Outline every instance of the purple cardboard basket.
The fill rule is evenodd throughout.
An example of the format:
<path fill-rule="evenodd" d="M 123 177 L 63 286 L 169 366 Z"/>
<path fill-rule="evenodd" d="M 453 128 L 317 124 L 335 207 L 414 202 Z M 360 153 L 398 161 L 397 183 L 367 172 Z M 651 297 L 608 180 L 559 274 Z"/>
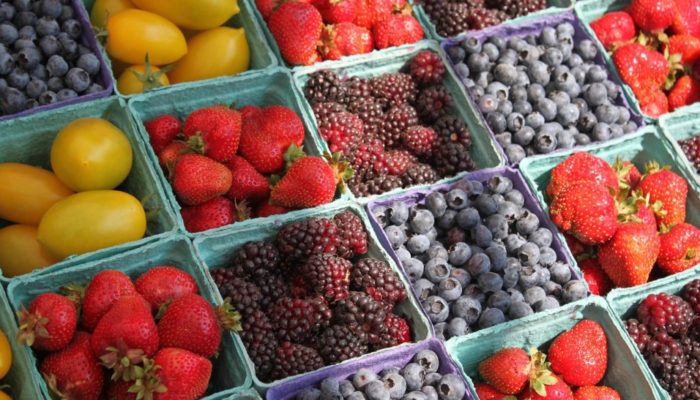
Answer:
<path fill-rule="evenodd" d="M 546 15 L 518 24 L 503 24 L 476 31 L 470 31 L 457 37 L 445 40 L 441 43 L 441 47 L 446 51 L 451 47 L 458 46 L 461 41 L 469 37 L 474 37 L 482 41 L 494 36 L 508 38 L 516 36 L 521 37 L 533 34 L 539 34 L 545 26 L 555 26 L 563 22 L 570 22 L 575 28 L 574 42 L 578 43 L 583 40 L 588 39 L 596 43 L 598 50 L 595 60 L 596 64 L 602 66 L 608 73 L 608 79 L 614 82 L 619 87 L 620 91 L 615 104 L 629 109 L 631 119 L 641 128 L 645 123 L 644 118 L 631 107 L 625 95 L 620 81 L 617 75 L 606 62 L 603 56 L 604 50 L 599 44 L 586 30 L 584 24 L 571 10 L 551 15 Z M 501 150 L 503 150 L 494 133 L 486 121 L 484 114 L 480 112 L 475 100 L 469 90 L 465 88 L 470 103 L 480 116 L 480 122 L 485 128 Z M 456 73 L 452 60 L 447 56 L 449 66 Z M 549 154 L 565 151 L 569 149 L 558 149 Z M 579 149 L 584 149 L 591 145 L 573 147 Z M 506 156 L 508 165 L 517 165 L 517 163 L 511 163 Z M 591 142 L 592 146 L 598 142 Z"/>
<path fill-rule="evenodd" d="M 0 121 L 26 116 L 66 106 L 107 97 L 112 94 L 114 85 L 113 79 L 109 68 L 100 49 L 89 18 L 80 0 L 71 0 L 70 4 L 73 8 L 76 14 L 76 18 L 81 24 L 83 31 L 80 41 L 81 44 L 89 48 L 98 58 L 100 62 L 100 71 L 96 82 L 103 86 L 104 90 L 94 93 L 78 96 L 78 97 L 46 105 L 42 105 L 13 114 L 1 115 Z"/>
<path fill-rule="evenodd" d="M 316 386 L 323 380 L 329 377 L 341 380 L 350 377 L 361 368 L 367 368 L 377 373 L 386 368 L 397 367 L 401 368 L 410 362 L 414 355 L 423 350 L 430 349 L 436 353 L 440 362 L 440 366 L 438 370 L 441 374 L 454 373 L 464 381 L 466 390 L 464 400 L 478 400 L 477 396 L 470 392 L 470 386 L 459 368 L 450 357 L 442 342 L 436 339 L 431 339 L 411 346 L 398 348 L 362 358 L 354 362 L 320 370 L 272 387 L 268 391 L 266 396 L 267 400 L 285 400 L 292 399 L 304 389 Z"/>

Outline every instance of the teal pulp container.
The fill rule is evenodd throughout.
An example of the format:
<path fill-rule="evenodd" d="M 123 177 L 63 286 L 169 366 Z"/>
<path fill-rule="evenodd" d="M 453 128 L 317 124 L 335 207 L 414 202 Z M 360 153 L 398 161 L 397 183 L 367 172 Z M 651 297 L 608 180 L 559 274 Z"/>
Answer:
<path fill-rule="evenodd" d="M 700 134 L 700 103 L 680 109 L 677 111 L 662 116 L 659 120 L 659 125 L 662 132 L 669 138 L 673 145 L 675 152 L 685 158 L 692 167 L 692 164 L 682 150 L 678 142 L 695 136 Z M 696 171 L 695 180 L 700 179 Z"/>

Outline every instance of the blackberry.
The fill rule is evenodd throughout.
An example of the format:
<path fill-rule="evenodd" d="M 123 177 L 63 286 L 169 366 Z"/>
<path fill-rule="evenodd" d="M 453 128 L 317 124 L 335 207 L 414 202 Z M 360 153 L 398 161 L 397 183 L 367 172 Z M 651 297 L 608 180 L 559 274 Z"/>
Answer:
<path fill-rule="evenodd" d="M 312 348 L 298 344 L 287 342 L 283 342 L 276 350 L 276 361 L 270 377 L 274 380 L 282 379 L 291 376 L 313 371 L 321 368 L 325 365 L 322 358 L 316 350 Z"/>
<path fill-rule="evenodd" d="M 353 179 L 360 181 L 372 178 L 383 172 L 382 169 L 385 168 L 383 159 L 385 150 L 383 142 L 377 138 L 367 137 L 356 147 L 346 152 L 346 156 L 354 172 Z"/>
<path fill-rule="evenodd" d="M 415 103 L 417 112 L 421 119 L 430 123 L 447 114 L 453 103 L 452 96 L 445 86 L 441 85 L 434 85 L 420 91 Z"/>
<path fill-rule="evenodd" d="M 255 365 L 256 373 L 262 379 L 268 377 L 275 363 L 275 353 L 278 343 L 274 333 L 273 327 L 266 315 L 261 310 L 257 310 L 248 315 L 244 315 L 242 319 L 242 330 L 240 334 L 241 339 L 245 345 L 248 354 Z"/>
<path fill-rule="evenodd" d="M 640 352 L 644 352 L 646 348 L 647 344 L 651 338 L 645 325 L 641 323 L 635 319 L 630 319 L 625 321 L 625 327 L 627 332 L 634 342 L 638 348 Z"/>
<path fill-rule="evenodd" d="M 255 278 L 275 272 L 278 268 L 280 259 L 278 249 L 271 243 L 260 241 L 254 241 L 247 243 L 236 251 L 231 262 L 230 269 L 239 277 L 248 277 Z"/>
<path fill-rule="evenodd" d="M 471 171 L 475 169 L 475 165 L 469 153 L 469 149 L 461 143 L 457 142 L 441 142 L 436 148 L 433 153 L 434 166 L 438 174 L 443 177 L 447 177 L 452 176 L 459 172 L 466 171 Z"/>
<path fill-rule="evenodd" d="M 468 23 L 471 29 L 476 30 L 480 30 L 484 28 L 500 24 L 502 22 L 508 19 L 508 15 L 504 12 L 496 9 L 479 8 L 475 9 L 472 9 L 468 19 Z"/>
<path fill-rule="evenodd" d="M 684 286 L 681 296 L 691 307 L 695 313 L 700 313 L 700 279 L 697 279 L 690 282 Z"/>
<path fill-rule="evenodd" d="M 275 303 L 278 298 L 282 296 L 286 296 L 288 293 L 288 286 L 279 275 L 275 274 L 274 275 L 262 276 L 254 280 L 262 295 L 262 298 L 260 304 L 263 310 L 266 310 Z"/>
<path fill-rule="evenodd" d="M 366 354 L 368 351 L 367 338 L 363 331 L 356 327 L 344 325 L 332 325 L 324 330 L 315 342 L 317 349 L 327 364 L 333 364 Z"/>
<path fill-rule="evenodd" d="M 304 93 L 307 100 L 311 103 L 325 102 L 330 101 L 341 103 L 345 100 L 346 89 L 341 79 L 332 70 L 321 70 L 311 74 L 304 88 Z"/>
<path fill-rule="evenodd" d="M 700 361 L 700 342 L 697 341 L 687 336 L 680 337 L 680 343 L 683 348 L 683 351 L 687 358 L 690 360 Z"/>
<path fill-rule="evenodd" d="M 274 326 L 278 339 L 283 340 L 297 342 L 302 342 L 310 338 L 324 323 L 330 317 L 329 313 L 306 300 L 283 297 L 278 300 L 271 308 L 268 313 L 269 318 Z M 316 315 L 317 311 L 322 314 Z"/>
<path fill-rule="evenodd" d="M 419 124 L 418 113 L 413 107 L 407 104 L 392 107 L 386 114 L 379 132 L 378 136 L 387 148 L 395 147 L 399 146 L 402 133 L 412 126 Z"/>
<path fill-rule="evenodd" d="M 448 37 L 455 36 L 470 29 L 469 18 L 472 9 L 467 4 L 461 3 L 450 3 L 444 5 L 444 9 L 436 9 L 431 16 L 435 22 L 437 31 L 441 36 Z"/>
<path fill-rule="evenodd" d="M 353 193 L 357 196 L 361 197 L 365 197 L 384 193 L 401 187 L 402 183 L 401 178 L 393 175 L 381 175 L 365 181 L 353 181 L 354 177 L 347 183 Z"/>
<path fill-rule="evenodd" d="M 373 346 L 376 349 L 392 347 L 411 341 L 411 332 L 407 320 L 393 313 L 387 313 L 384 323 L 385 329 L 384 333 L 380 335 L 379 343 Z"/>
<path fill-rule="evenodd" d="M 328 117 L 336 113 L 346 111 L 346 107 L 341 104 L 333 102 L 321 102 L 313 104 L 312 109 L 317 121 L 318 126 L 323 125 L 326 121 Z"/>
<path fill-rule="evenodd" d="M 391 268 L 388 264 L 383 261 L 372 258 L 365 258 L 355 263 L 350 276 L 352 287 L 358 290 L 363 290 L 378 301 L 387 304 L 389 309 L 393 309 L 394 305 L 406 298 L 405 288 L 395 272 Z"/>
<path fill-rule="evenodd" d="M 544 9 L 546 6 L 546 0 L 487 0 L 486 4 L 488 8 L 493 8 L 505 12 L 510 18 L 514 18 L 526 15 L 530 13 Z"/>
<path fill-rule="evenodd" d="M 361 119 L 364 124 L 364 132 L 375 135 L 379 132 L 384 118 L 384 113 L 382 105 L 371 97 L 361 97 L 354 101 L 349 103 L 348 104 L 348 110 L 356 115 Z"/>
<path fill-rule="evenodd" d="M 418 161 L 416 157 L 408 151 L 404 150 L 392 150 L 384 154 L 384 158 L 389 174 L 399 176 L 403 174 L 412 166 Z"/>
<path fill-rule="evenodd" d="M 253 283 L 248 281 L 243 278 L 236 277 L 232 275 L 231 270 L 224 268 L 219 268 L 211 271 L 212 276 L 223 298 L 229 298 L 232 306 L 244 316 L 258 309 L 263 296 L 259 288 Z"/>
<path fill-rule="evenodd" d="M 700 135 L 695 136 L 678 142 L 681 148 L 690 162 L 694 167 L 698 171 L 700 171 Z"/>
<path fill-rule="evenodd" d="M 471 146 L 472 140 L 470 132 L 465 122 L 460 117 L 453 115 L 445 115 L 438 119 L 433 126 L 434 129 L 438 135 L 440 141 L 445 141 L 458 142 L 463 144 L 468 150 Z"/>
<path fill-rule="evenodd" d="M 401 139 L 404 146 L 406 148 L 414 154 L 419 156 L 423 156 L 431 153 L 437 140 L 437 134 L 434 129 L 426 126 L 416 125 L 410 127 L 401 134 Z"/>
<path fill-rule="evenodd" d="M 345 91 L 346 94 L 344 100 L 344 104 L 349 106 L 352 103 L 360 99 L 364 99 L 372 97 L 372 89 L 370 81 L 359 77 L 354 76 L 344 81 Z"/>
<path fill-rule="evenodd" d="M 445 67 L 439 55 L 431 51 L 425 50 L 418 53 L 411 61 L 409 65 L 410 74 L 416 83 L 427 86 L 437 84 L 442 82 L 445 74 Z"/>
<path fill-rule="evenodd" d="M 328 144 L 330 150 L 334 153 L 339 151 L 344 153 L 349 149 L 356 147 L 359 143 L 364 133 L 364 125 L 362 120 L 352 113 L 346 111 L 343 111 L 327 116 L 323 123 L 319 125 L 319 130 L 322 137 Z"/>
<path fill-rule="evenodd" d="M 690 305 L 681 298 L 677 296 L 664 293 L 654 295 L 650 295 L 645 298 L 637 309 L 637 316 L 640 322 L 644 323 L 652 334 L 662 331 L 668 332 L 670 334 L 681 334 L 686 333 L 693 320 L 694 315 Z"/>
<path fill-rule="evenodd" d="M 311 256 L 301 268 L 300 273 L 304 280 L 305 286 L 315 292 L 322 295 L 329 301 L 335 301 L 347 297 L 349 290 L 349 277 L 352 266 L 351 262 L 343 258 L 330 254 L 316 254 Z"/>
<path fill-rule="evenodd" d="M 366 254 L 368 250 L 367 235 L 363 224 L 360 218 L 354 213 L 348 210 L 335 215 L 333 219 L 338 229 L 338 238 L 337 253 L 340 257 L 348 259 L 358 255 Z"/>
<path fill-rule="evenodd" d="M 422 185 L 432 183 L 440 179 L 438 174 L 432 166 L 422 163 L 416 163 L 407 170 L 401 177 L 403 186 L 406 187 L 417 185 Z"/>
<path fill-rule="evenodd" d="M 357 291 L 351 291 L 347 297 L 334 303 L 333 314 L 335 323 L 356 326 L 367 334 L 369 343 L 378 343 L 380 336 L 384 331 L 384 322 L 386 313 L 383 305 L 366 293 Z"/>
<path fill-rule="evenodd" d="M 389 73 L 376 77 L 371 80 L 371 88 L 373 96 L 387 102 L 386 107 L 401 105 L 415 101 L 417 90 L 416 85 L 410 75 L 403 73 Z"/>
<path fill-rule="evenodd" d="M 662 387 L 669 392 L 671 398 L 681 400 L 685 399 L 684 391 L 693 384 L 690 372 L 688 370 L 688 361 L 681 344 L 664 332 L 660 332 L 649 342 L 645 356 L 648 366 L 657 378 Z"/>
<path fill-rule="evenodd" d="M 337 228 L 331 219 L 314 217 L 294 222 L 286 225 L 279 230 L 277 235 L 276 242 L 280 253 L 292 260 L 300 261 L 305 260 L 310 256 L 314 254 L 326 253 L 333 254 L 336 252 L 336 242 Z"/>

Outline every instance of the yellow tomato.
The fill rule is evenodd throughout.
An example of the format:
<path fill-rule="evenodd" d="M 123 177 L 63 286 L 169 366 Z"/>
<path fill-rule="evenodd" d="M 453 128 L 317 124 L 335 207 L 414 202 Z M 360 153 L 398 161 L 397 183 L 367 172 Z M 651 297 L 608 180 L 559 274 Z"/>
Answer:
<path fill-rule="evenodd" d="M 110 16 L 116 13 L 127 9 L 134 8 L 134 6 L 130 0 L 96 0 L 91 10 L 90 19 L 93 26 L 100 28 L 104 28 Z"/>
<path fill-rule="evenodd" d="M 142 205 L 136 198 L 125 192 L 109 190 L 100 190 L 77 193 L 59 202 L 49 209 L 42 219 L 38 229 L 38 241 L 48 249 L 50 253 L 58 258 L 63 259 L 71 255 L 77 255 L 140 239 L 144 236 L 146 229 L 146 215 Z"/>
<path fill-rule="evenodd" d="M 168 76 L 155 66 L 150 66 L 150 73 L 146 73 L 146 66 L 142 65 L 135 65 L 126 69 L 119 77 L 117 81 L 117 85 L 119 92 L 126 95 L 140 93 L 159 87 L 169 85 Z"/>
<path fill-rule="evenodd" d="M 0 400 L 13 400 L 12 397 L 11 397 L 3 391 L 0 390 Z"/>
<path fill-rule="evenodd" d="M 74 193 L 51 172 L 44 169 L 17 163 L 0 163 L 0 218 L 13 222 L 37 225 L 43 215 L 54 203 Z"/>
<path fill-rule="evenodd" d="M 249 66 L 250 54 L 244 28 L 237 28 L 219 27 L 198 34 L 188 41 L 188 54 L 177 62 L 173 70 L 168 74 L 172 83 L 176 83 L 200 80 L 229 75 L 233 75 L 247 70 Z"/>
<path fill-rule="evenodd" d="M 133 154 L 129 141 L 120 129 L 108 121 L 100 118 L 85 118 L 76 120 L 62 129 L 54 140 L 51 150 L 51 166 L 58 178 L 73 190 L 78 191 L 112 189 L 116 187 L 124 181 L 131 170 Z"/>
<path fill-rule="evenodd" d="M 0 379 L 6 376 L 10 369 L 11 368 L 13 356 L 12 355 L 12 349 L 9 342 L 7 335 L 0 329 Z M 2 399 L 1 395 L 0 399 Z"/>
<path fill-rule="evenodd" d="M 144 62 L 147 53 L 150 57 L 150 62 L 154 65 L 161 65 L 173 63 L 184 56 L 187 52 L 186 38 L 176 25 L 159 15 L 146 11 L 135 9 L 127 9 L 111 16 L 107 23 L 107 29 L 108 35 L 106 48 L 109 56 L 130 64 L 139 64 Z"/>
<path fill-rule="evenodd" d="M 48 251 L 37 241 L 37 227 L 29 225 L 17 224 L 5 227 L 0 230 L 0 267 L 4 276 L 13 277 L 31 272 L 35 269 L 45 267 L 58 262 L 58 260 L 50 255 Z M 2 371 L 2 353 L 0 350 L 0 374 Z"/>
<path fill-rule="evenodd" d="M 196 30 L 204 30 L 213 28 L 221 25 L 239 12 L 239 8 L 236 0 L 172 0 L 168 1 L 160 0 L 132 0 L 138 7 L 158 14 L 166 18 L 181 27 Z"/>

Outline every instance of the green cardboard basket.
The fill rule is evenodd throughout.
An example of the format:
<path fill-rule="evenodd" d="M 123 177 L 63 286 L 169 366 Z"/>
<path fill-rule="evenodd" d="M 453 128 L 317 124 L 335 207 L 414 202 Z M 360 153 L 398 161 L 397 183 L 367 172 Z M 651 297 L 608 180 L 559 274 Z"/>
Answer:
<path fill-rule="evenodd" d="M 280 228 L 287 223 L 312 217 L 331 217 L 345 210 L 349 210 L 361 217 L 368 236 L 369 251 L 367 255 L 387 262 L 400 278 L 406 289 L 408 298 L 398 305 L 395 309 L 402 315 L 406 316 L 412 329 L 414 342 L 418 342 L 427 339 L 431 336 L 430 323 L 417 300 L 411 293 L 410 284 L 402 274 L 399 268 L 382 247 L 373 231 L 369 221 L 362 208 L 350 201 L 341 201 L 310 210 L 303 210 L 293 218 L 270 219 L 267 223 L 250 226 L 232 233 L 223 231 L 202 235 L 194 240 L 194 245 L 198 256 L 207 270 L 219 267 L 227 266 L 232 257 L 238 249 L 247 242 L 261 240 L 270 240 L 274 238 Z M 253 386 L 261 393 L 266 392 L 273 384 L 277 385 L 304 375 L 299 375 L 272 382 L 262 382 L 253 371 Z M 246 360 L 250 370 L 254 371 L 255 367 L 246 351 Z M 362 358 L 358 357 L 336 365 L 343 365 Z M 221 294 L 215 289 L 217 301 L 221 302 Z M 209 284 L 215 286 L 212 280 Z M 328 365 L 323 369 L 333 367 Z M 383 349 L 378 352 L 388 351 Z"/>
<path fill-rule="evenodd" d="M 249 389 L 235 389 L 229 392 L 221 393 L 227 396 L 222 398 L 222 400 L 262 400 L 262 398 L 258 392 L 253 389 L 247 388 Z"/>
<path fill-rule="evenodd" d="M 687 160 L 687 157 L 677 142 L 681 140 L 684 140 L 700 134 L 700 103 L 695 104 L 664 115 L 659 120 L 659 125 L 663 133 L 669 138 L 673 145 L 675 151 Z M 700 179 L 696 171 L 695 178 Z M 692 163 L 688 162 L 692 166 Z"/>
<path fill-rule="evenodd" d="M 364 58 L 343 59 L 330 65 L 322 64 L 296 69 L 293 74 L 295 86 L 304 105 L 304 118 L 306 123 L 313 131 L 317 141 L 317 146 L 325 151 L 329 151 L 328 147 L 318 131 L 317 122 L 310 105 L 303 95 L 303 89 L 311 73 L 325 69 L 334 70 L 339 76 L 358 76 L 364 78 L 374 77 L 386 73 L 392 73 L 397 72 L 420 51 L 429 50 L 439 54 L 446 67 L 445 85 L 453 96 L 453 111 L 466 122 L 472 134 L 472 146 L 470 152 L 474 161 L 479 169 L 502 166 L 506 163 L 504 154 L 500 148 L 487 133 L 480 134 L 487 131 L 478 113 L 471 104 L 463 87 L 449 65 L 444 52 L 434 41 L 425 40 L 414 44 L 386 50 L 379 54 Z M 445 182 L 463 176 L 469 172 L 465 171 L 452 177 L 448 177 L 431 184 Z M 364 198 L 357 198 L 364 203 L 377 196 L 369 196 Z M 400 188 L 382 194 L 398 193 L 404 190 Z M 349 190 L 347 195 L 356 198 Z"/>
<path fill-rule="evenodd" d="M 249 47 L 250 55 L 250 65 L 249 70 L 233 76 L 238 77 L 249 75 L 256 71 L 277 65 L 277 58 L 268 45 L 266 39 L 262 34 L 262 29 L 253 14 L 250 4 L 243 0 L 239 0 L 238 4 L 240 12 L 223 25 L 235 28 L 244 28 Z M 114 90 L 117 94 L 128 97 L 134 96 L 121 94 L 117 87 L 117 80 L 118 76 L 114 76 L 112 69 L 112 61 L 106 51 L 104 46 L 100 44 L 100 49 L 114 79 Z M 168 91 L 172 86 L 183 87 L 195 87 L 204 82 L 221 79 L 222 78 L 213 78 L 207 80 L 184 83 L 153 89 L 156 91 Z M 82 0 L 82 4 L 86 10 L 88 17 L 96 0 Z"/>
<path fill-rule="evenodd" d="M 501 331 L 480 332 L 467 336 L 450 339 L 445 343 L 449 353 L 462 369 L 464 374 L 475 380 L 479 381 L 478 364 L 500 349 L 511 347 L 518 347 L 526 350 L 533 347 L 546 352 L 552 341 L 563 332 L 570 329 L 581 320 L 586 319 L 598 322 L 604 329 L 608 343 L 608 366 L 601 384 L 612 387 L 617 390 L 623 399 L 647 400 L 658 398 L 656 385 L 652 383 L 654 379 L 641 357 L 635 349 L 635 345 L 627 334 L 621 322 L 615 317 L 604 299 L 595 295 L 585 300 L 570 304 L 557 309 L 541 312 L 536 320 L 518 322 Z"/>
<path fill-rule="evenodd" d="M 47 292 L 55 292 L 61 287 L 71 283 L 87 284 L 94 275 L 106 269 L 118 269 L 134 279 L 154 266 L 163 265 L 175 266 L 189 273 L 197 282 L 201 295 L 213 304 L 221 304 L 222 300 L 216 294 L 216 289 L 212 287 L 210 279 L 199 263 L 189 239 L 181 235 L 171 235 L 165 239 L 97 261 L 88 262 L 74 268 L 40 276 L 21 277 L 12 281 L 8 288 L 8 296 L 14 309 L 18 310 L 21 306 L 27 306 L 37 295 Z M 226 397 L 218 392 L 241 387 L 245 388 L 250 387 L 251 373 L 245 361 L 243 346 L 237 335 L 225 334 L 222 338 L 222 343 L 218 358 L 213 360 L 213 371 L 207 399 L 212 400 Z M 45 397 L 49 399 L 49 392 L 38 370 L 37 359 L 30 348 L 25 347 L 24 351 L 32 362 L 34 378 Z"/>
<path fill-rule="evenodd" d="M 60 270 L 81 263 L 98 258 L 120 253 L 168 234 L 176 229 L 176 222 L 174 212 L 160 187 L 154 167 L 146 154 L 145 149 L 123 101 L 114 96 L 109 98 L 59 109 L 52 112 L 35 114 L 26 118 L 13 119 L 0 123 L 0 146 L 3 150 L 0 156 L 0 162 L 18 162 L 40 167 L 50 170 L 50 151 L 54 138 L 62 128 L 76 119 L 90 117 L 100 117 L 108 120 L 120 128 L 126 135 L 130 142 L 133 152 L 133 164 L 131 172 L 125 182 L 117 188 L 133 195 L 144 202 L 147 209 L 157 210 L 155 217 L 148 222 L 147 237 L 140 240 L 68 258 L 52 266 L 34 271 L 29 275 L 37 275 Z M 0 219 L 0 228 L 11 223 Z M 0 278 L 5 285 L 9 282 L 9 278 Z"/>

